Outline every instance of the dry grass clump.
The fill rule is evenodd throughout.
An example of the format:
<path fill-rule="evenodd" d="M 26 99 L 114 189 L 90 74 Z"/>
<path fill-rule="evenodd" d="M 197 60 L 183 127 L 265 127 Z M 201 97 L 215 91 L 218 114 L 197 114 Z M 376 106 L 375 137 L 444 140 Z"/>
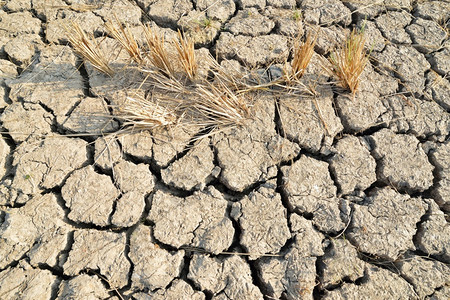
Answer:
<path fill-rule="evenodd" d="M 330 56 L 328 60 L 331 64 L 330 73 L 338 79 L 341 86 L 345 89 L 351 91 L 354 96 L 359 86 L 360 81 L 360 77 L 369 59 L 364 49 L 365 43 L 364 28 L 359 31 L 354 29 L 343 45 L 342 45 L 334 52 Z"/>
<path fill-rule="evenodd" d="M 139 65 L 141 65 L 144 61 L 141 51 L 137 42 L 135 38 L 130 31 L 129 28 L 124 28 L 117 18 L 115 23 L 111 22 L 106 22 L 105 26 L 108 32 L 127 52 L 131 59 Z"/>
<path fill-rule="evenodd" d="M 198 77 L 198 64 L 194 48 L 194 42 L 179 31 L 172 41 L 167 42 L 161 34 L 147 25 L 143 26 L 143 30 L 145 41 L 139 44 L 128 28 L 124 27 L 116 18 L 115 22 L 107 22 L 106 27 L 107 31 L 126 52 L 132 61 L 145 78 L 140 87 L 156 97 L 148 98 L 139 97 L 129 98 L 116 108 L 117 117 L 123 121 L 124 126 L 143 129 L 151 129 L 168 126 L 200 126 L 213 128 L 239 125 L 250 116 L 250 104 L 239 90 L 239 85 L 231 78 L 224 76 L 217 63 L 213 63 L 214 59 L 210 57 L 211 65 L 216 70 L 212 70 L 214 80 Z M 88 36 L 76 24 L 77 34 L 70 37 L 70 42 L 76 53 L 90 63 L 99 71 L 111 76 L 115 73 L 110 67 L 92 36 Z M 85 47 L 90 51 L 82 51 Z M 84 46 L 80 51 L 80 45 Z"/>
<path fill-rule="evenodd" d="M 194 81 L 197 74 L 198 65 L 195 56 L 194 47 L 194 43 L 191 39 L 186 37 L 182 35 L 180 31 L 177 32 L 178 41 L 174 41 L 178 55 L 180 59 L 185 73 L 191 81 Z"/>
<path fill-rule="evenodd" d="M 146 41 L 148 49 L 147 48 L 146 56 L 149 60 L 152 66 L 156 68 L 165 75 L 170 78 L 175 78 L 175 70 L 171 62 L 171 58 L 166 49 L 165 44 L 164 36 L 163 36 L 152 30 L 152 28 L 148 25 L 144 25 L 143 28 Z"/>
<path fill-rule="evenodd" d="M 106 74 L 110 76 L 114 76 L 114 70 L 110 67 L 109 63 L 104 54 L 100 49 L 99 44 L 95 40 L 92 35 L 87 35 L 81 27 L 76 23 L 72 23 L 71 27 L 67 29 L 68 35 L 68 39 L 74 50 L 77 55 L 90 62 L 93 67 L 99 71 Z"/>
<path fill-rule="evenodd" d="M 291 65 L 291 71 L 288 80 L 293 80 L 291 79 L 297 80 L 301 78 L 305 74 L 307 66 L 308 66 L 314 53 L 314 49 L 317 39 L 317 33 L 314 38 L 310 32 L 306 38 L 306 39 L 302 44 L 299 36 L 294 40 L 293 53 L 293 57 Z"/>

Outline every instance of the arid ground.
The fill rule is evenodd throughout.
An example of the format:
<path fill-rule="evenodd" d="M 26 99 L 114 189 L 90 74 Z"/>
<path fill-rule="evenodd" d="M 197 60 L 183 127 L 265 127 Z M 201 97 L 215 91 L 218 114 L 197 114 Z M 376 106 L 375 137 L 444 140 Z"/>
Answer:
<path fill-rule="evenodd" d="M 450 1 L 381 0 L 377 1 L 303 0 L 12 0 L 0 2 L 0 193 L 0 299 L 334 299 L 450 299 Z M 121 131 L 123 123 L 114 116 L 117 105 L 136 94 L 158 98 L 158 93 L 139 85 L 145 80 L 125 65 L 130 62 L 113 40 L 105 35 L 104 23 L 115 17 L 138 36 L 144 23 L 161 32 L 169 42 L 180 28 L 195 41 L 199 70 L 209 75 L 202 58 L 211 54 L 228 74 L 253 73 L 268 81 L 279 76 L 284 64 L 291 62 L 294 36 L 306 37 L 309 31 L 318 34 L 314 55 L 302 79 L 306 93 L 302 95 L 275 92 L 272 88 L 260 91 L 252 100 L 252 115 L 241 124 L 208 134 L 205 128 L 172 126 L 140 131 Z M 354 97 L 342 88 L 323 66 L 353 28 L 364 28 L 370 60 L 361 77 L 360 87 Z M 119 71 L 113 77 L 102 74 L 73 53 L 66 36 L 75 21 L 87 32 L 93 33 Z"/>

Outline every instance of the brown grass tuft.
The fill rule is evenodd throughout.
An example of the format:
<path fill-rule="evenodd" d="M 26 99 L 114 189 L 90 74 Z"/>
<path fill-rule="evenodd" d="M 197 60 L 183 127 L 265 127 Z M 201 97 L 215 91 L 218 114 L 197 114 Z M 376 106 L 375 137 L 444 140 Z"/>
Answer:
<path fill-rule="evenodd" d="M 359 31 L 354 29 L 343 45 L 330 55 L 329 59 L 328 59 L 331 64 L 331 68 L 329 72 L 336 77 L 337 77 L 342 87 L 351 91 L 354 96 L 359 86 L 360 81 L 360 77 L 369 59 L 364 50 L 365 40 L 363 28 Z"/>
<path fill-rule="evenodd" d="M 128 28 L 124 28 L 124 27 L 116 17 L 114 23 L 110 21 L 105 24 L 105 27 L 110 35 L 126 50 L 131 59 L 137 63 L 138 65 L 142 64 L 144 60 L 141 51 L 137 42 L 135 38 Z"/>
<path fill-rule="evenodd" d="M 314 49 L 317 39 L 317 33 L 313 39 L 311 32 L 310 34 L 309 32 L 305 40 L 302 44 L 299 37 L 294 40 L 293 53 L 293 57 L 291 65 L 292 68 L 291 73 L 289 76 L 289 80 L 297 80 L 301 78 L 304 74 L 309 63 L 314 53 Z"/>
<path fill-rule="evenodd" d="M 182 33 L 178 30 L 177 36 L 179 40 L 175 40 L 174 42 L 178 55 L 183 67 L 184 71 L 189 79 L 194 82 L 195 76 L 196 78 L 198 66 L 196 61 L 194 49 L 194 42 L 189 38 L 181 34 Z"/>
<path fill-rule="evenodd" d="M 170 60 L 171 60 L 170 56 L 165 47 L 164 37 L 152 30 L 149 25 L 144 25 L 143 28 L 146 41 L 148 48 L 147 56 L 153 66 L 155 67 L 166 76 L 170 78 L 175 78 L 175 71 L 173 65 Z"/>
<path fill-rule="evenodd" d="M 74 50 L 76 54 L 80 56 L 81 58 L 90 62 L 93 67 L 99 71 L 113 77 L 114 72 L 105 56 L 101 51 L 98 43 L 94 39 L 93 35 L 87 35 L 81 28 L 78 23 L 72 23 L 71 27 L 67 29 L 68 35 L 68 39 Z"/>

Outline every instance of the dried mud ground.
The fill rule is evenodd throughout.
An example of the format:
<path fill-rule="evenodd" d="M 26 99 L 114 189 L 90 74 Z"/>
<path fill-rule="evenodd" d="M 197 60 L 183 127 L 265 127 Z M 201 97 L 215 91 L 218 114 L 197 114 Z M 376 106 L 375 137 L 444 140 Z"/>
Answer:
<path fill-rule="evenodd" d="M 391 0 L 359 4 L 351 1 L 267 0 L 142 0 L 131 1 L 15 0 L 2 2 L 0 13 L 0 125 L 3 133 L 0 140 L 0 299 L 450 299 L 450 142 L 450 45 L 449 34 L 450 2 Z M 108 117 L 110 107 L 131 93 L 134 86 L 126 81 L 130 73 L 108 78 L 81 63 L 68 46 L 63 25 L 77 19 L 83 28 L 102 37 L 102 24 L 113 15 L 138 31 L 142 21 L 160 27 L 169 38 L 181 27 L 196 40 L 198 57 L 210 51 L 230 73 L 239 64 L 254 68 L 286 59 L 292 34 L 305 35 L 314 24 L 321 27 L 316 53 L 305 77 L 314 76 L 316 97 L 279 97 L 269 92 L 260 94 L 252 121 L 195 143 L 190 142 L 199 131 L 176 129 L 118 135 L 103 135 L 118 129 L 120 124 Z M 353 101 L 321 72 L 318 56 L 326 56 L 352 27 L 361 27 L 364 20 L 373 59 L 364 72 L 360 90 Z M 275 76 L 276 68 L 271 68 L 266 76 Z M 109 43 L 112 53 L 119 48 Z"/>

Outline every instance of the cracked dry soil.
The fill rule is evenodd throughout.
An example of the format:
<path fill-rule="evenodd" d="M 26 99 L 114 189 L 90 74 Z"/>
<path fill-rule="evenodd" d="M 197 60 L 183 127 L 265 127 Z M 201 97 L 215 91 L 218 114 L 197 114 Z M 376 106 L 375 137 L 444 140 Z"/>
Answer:
<path fill-rule="evenodd" d="M 450 2 L 442 1 L 383 0 L 376 3 L 332 0 L 139 0 L 133 1 L 1 0 L 0 21 L 0 173 L 0 299 L 445 299 L 450 299 L 450 141 L 450 41 L 449 36 Z M 210 50 L 225 68 L 240 66 L 259 67 L 287 59 L 292 34 L 306 34 L 315 25 L 322 27 L 313 59 L 305 75 L 315 77 L 317 98 L 278 97 L 268 92 L 262 95 L 251 122 L 193 143 L 197 130 L 176 129 L 118 135 L 101 135 L 118 129 L 120 124 L 111 120 L 111 105 L 118 103 L 134 90 L 125 73 L 111 79 L 82 64 L 68 46 L 63 25 L 76 19 L 84 29 L 103 36 L 102 24 L 113 15 L 138 32 L 142 21 L 159 27 L 170 37 L 178 27 L 193 35 L 199 57 Z M 361 27 L 364 21 L 373 59 L 364 71 L 359 93 L 351 100 L 331 83 L 332 79 L 321 73 L 318 57 L 327 55 L 352 27 Z M 108 44 L 113 53 L 119 47 Z"/>

